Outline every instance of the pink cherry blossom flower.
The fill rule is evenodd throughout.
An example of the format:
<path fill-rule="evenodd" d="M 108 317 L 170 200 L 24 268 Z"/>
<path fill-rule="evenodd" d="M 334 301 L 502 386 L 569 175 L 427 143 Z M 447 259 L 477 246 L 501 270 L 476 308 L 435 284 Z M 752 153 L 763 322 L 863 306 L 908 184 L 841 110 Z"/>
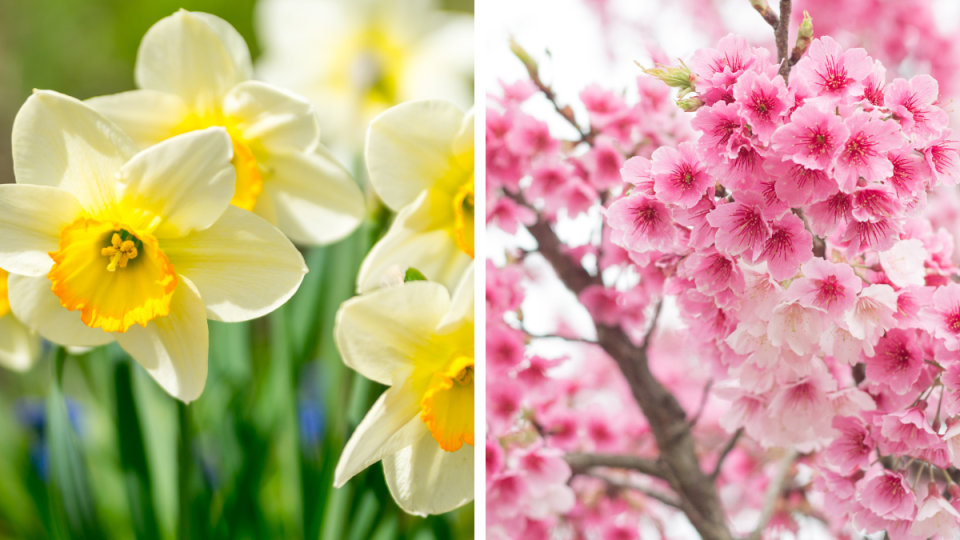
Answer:
<path fill-rule="evenodd" d="M 929 169 L 923 158 L 907 147 L 888 152 L 888 158 L 893 166 L 893 173 L 889 180 L 896 190 L 899 197 L 912 197 L 926 189 L 930 176 Z"/>
<path fill-rule="evenodd" d="M 736 158 L 740 150 L 748 141 L 744 133 L 745 120 L 740 116 L 737 106 L 721 101 L 712 106 L 700 108 L 691 122 L 692 127 L 702 133 L 698 143 L 698 150 L 701 157 L 707 165 L 717 165 L 723 158 L 732 159 Z"/>
<path fill-rule="evenodd" d="M 871 379 L 888 385 L 892 391 L 898 394 L 903 394 L 910 390 L 919 377 L 924 365 L 924 357 L 922 352 L 916 344 L 917 336 L 914 332 L 894 328 L 888 331 L 885 336 L 880 339 L 875 347 L 873 355 L 865 358 L 867 376 Z"/>
<path fill-rule="evenodd" d="M 714 184 L 714 180 L 706 172 L 698 159 L 693 143 L 686 142 L 680 144 L 676 149 L 664 146 L 657 149 L 652 156 L 652 167 L 651 171 L 655 179 L 654 187 L 657 198 L 664 203 L 675 204 L 683 208 L 688 208 L 698 203 L 706 192 L 707 187 Z"/>
<path fill-rule="evenodd" d="M 891 249 L 899 238 L 902 229 L 900 223 L 891 219 L 883 218 L 874 221 L 849 221 L 846 229 L 840 237 L 839 241 L 847 246 L 846 253 L 849 258 L 868 249 L 873 249 L 879 251 L 885 251 Z"/>
<path fill-rule="evenodd" d="M 578 299 L 584 306 L 598 324 L 603 324 L 609 326 L 617 326 L 620 320 L 620 311 L 617 304 L 618 293 L 615 289 L 606 288 L 601 285 L 591 285 L 583 290 L 579 295 Z"/>
<path fill-rule="evenodd" d="M 521 410 L 523 397 L 522 388 L 512 380 L 499 380 L 497 384 L 488 384 L 486 388 L 487 398 L 486 403 L 488 429 L 495 435 L 504 433 L 510 429 Z"/>
<path fill-rule="evenodd" d="M 845 312 L 845 321 L 849 331 L 853 337 L 875 344 L 880 335 L 884 332 L 896 326 L 896 320 L 893 316 L 897 305 L 896 294 L 890 286 L 881 284 L 873 284 L 861 290 L 853 309 Z"/>
<path fill-rule="evenodd" d="M 760 152 L 755 148 L 745 146 L 740 148 L 736 158 L 722 161 L 717 164 L 708 167 L 708 171 L 713 177 L 723 179 L 723 184 L 732 190 L 747 191 L 757 190 L 759 184 L 767 180 L 768 175 L 764 169 L 764 159 Z"/>
<path fill-rule="evenodd" d="M 885 519 L 901 519 L 908 520 L 913 519 L 916 509 L 915 503 L 916 499 L 915 494 L 901 474 L 877 467 L 870 470 L 858 486 L 857 500 L 866 508 Z"/>
<path fill-rule="evenodd" d="M 798 76 L 804 79 L 821 95 L 831 96 L 835 100 L 840 100 L 849 95 L 862 95 L 862 81 L 870 75 L 873 69 L 873 62 L 864 49 L 855 48 L 844 51 L 838 43 L 828 36 L 812 41 L 805 56 L 799 61 L 795 67 Z"/>
<path fill-rule="evenodd" d="M 643 157 L 638 156 L 628 159 L 620 170 L 622 180 L 636 186 L 639 193 L 651 198 L 655 198 L 654 183 L 654 178 L 652 174 L 652 164 L 650 160 Z"/>
<path fill-rule="evenodd" d="M 727 289 L 739 296 L 743 294 L 745 284 L 743 273 L 735 259 L 713 249 L 692 253 L 683 264 L 697 285 L 697 289 L 707 294 L 715 295 Z"/>
<path fill-rule="evenodd" d="M 621 152 L 608 140 L 601 138 L 584 157 L 589 173 L 589 178 L 594 187 L 599 191 L 605 191 L 620 186 L 623 182 L 620 171 L 624 161 Z"/>
<path fill-rule="evenodd" d="M 613 202 L 606 211 L 608 222 L 611 228 L 624 232 L 622 240 L 626 248 L 639 252 L 654 250 L 667 251 L 675 240 L 676 234 L 670 211 L 662 202 L 632 194 Z"/>
<path fill-rule="evenodd" d="M 762 255 L 766 241 L 770 238 L 772 231 L 765 214 L 766 206 L 761 195 L 754 192 L 743 193 L 732 203 L 720 205 L 706 216 L 708 223 L 717 229 L 715 239 L 717 249 L 731 255 L 739 255 L 743 253 L 748 260 L 754 261 Z"/>
<path fill-rule="evenodd" d="M 862 99 L 877 107 L 884 107 L 885 90 L 886 70 L 880 61 L 875 60 L 872 71 L 863 81 L 863 92 Z"/>
<path fill-rule="evenodd" d="M 816 258 L 800 266 L 803 277 L 794 280 L 787 291 L 788 296 L 798 300 L 802 305 L 821 309 L 825 314 L 825 322 L 829 323 L 838 318 L 846 311 L 854 306 L 862 286 L 862 281 L 848 264 L 838 264 L 824 259 Z"/>
<path fill-rule="evenodd" d="M 791 122 L 778 129 L 772 136 L 773 149 L 792 161 L 809 169 L 826 170 L 830 168 L 835 157 L 844 147 L 851 132 L 839 115 L 822 111 L 814 104 L 806 104 L 792 113 Z"/>
<path fill-rule="evenodd" d="M 944 407 L 946 414 L 952 416 L 960 414 L 960 363 L 955 362 L 948 365 L 946 369 L 941 375 L 941 380 L 946 390 L 944 393 Z M 957 438 L 955 443 L 960 451 L 960 438 Z M 956 459 L 960 464 L 960 452 L 959 451 Z M 956 424 L 960 426 L 960 421 Z M 955 429 L 960 430 L 959 426 Z M 957 435 L 951 435 L 952 438 Z"/>
<path fill-rule="evenodd" d="M 810 206 L 806 214 L 810 221 L 811 229 L 813 233 L 819 236 L 826 236 L 831 234 L 840 226 L 853 220 L 852 214 L 853 196 L 839 191 L 823 201 Z"/>
<path fill-rule="evenodd" d="M 921 240 L 915 239 L 909 239 L 898 242 L 890 249 L 879 254 L 880 263 L 888 279 L 899 287 L 916 286 L 920 287 L 924 286 L 926 273 L 924 264 L 928 256 Z"/>
<path fill-rule="evenodd" d="M 953 186 L 960 182 L 960 155 L 958 155 L 958 141 L 949 139 L 952 134 L 951 130 L 945 128 L 938 138 L 932 140 L 919 149 L 923 154 L 937 184 L 940 185 Z"/>
<path fill-rule="evenodd" d="M 822 312 L 816 308 L 805 307 L 798 302 L 783 302 L 774 309 L 768 328 L 768 334 L 773 345 L 778 346 L 786 345 L 798 355 L 805 355 L 813 353 L 817 348 L 823 327 L 822 320 Z"/>
<path fill-rule="evenodd" d="M 517 204 L 513 199 L 502 197 L 495 200 L 491 199 L 493 203 L 487 208 L 487 224 L 495 224 L 504 231 L 510 234 L 515 234 L 520 223 L 526 226 L 531 225 L 536 222 L 536 215 L 534 211 L 528 207 Z"/>
<path fill-rule="evenodd" d="M 897 117 L 901 125 L 903 133 L 909 136 L 915 133 L 924 137 L 939 135 L 942 130 L 947 126 L 948 118 L 946 112 L 933 105 L 937 100 L 939 91 L 937 81 L 928 75 L 923 74 L 914 77 L 909 81 L 899 78 L 894 80 L 887 88 L 885 94 L 885 104 Z"/>
<path fill-rule="evenodd" d="M 822 170 L 811 169 L 791 161 L 785 161 L 767 160 L 764 164 L 765 169 L 775 180 L 775 188 L 777 196 L 791 207 L 797 207 L 822 201 L 826 199 L 837 192 L 839 188 L 835 181 Z"/>
<path fill-rule="evenodd" d="M 940 437 L 933 430 L 927 421 L 923 410 L 927 405 L 922 400 L 918 405 L 904 410 L 889 414 L 875 420 L 880 422 L 882 436 L 892 441 L 906 444 L 910 452 L 933 446 L 941 442 Z"/>
<path fill-rule="evenodd" d="M 522 156 L 529 157 L 555 154 L 560 148 L 560 142 L 552 137 L 546 123 L 530 116 L 522 114 L 516 117 L 512 128 L 506 137 L 507 146 L 515 153 Z"/>
<path fill-rule="evenodd" d="M 702 82 L 709 87 L 725 86 L 732 83 L 747 69 L 753 66 L 759 60 L 747 44 L 745 37 L 731 34 L 719 40 L 717 49 L 705 48 L 695 51 L 690 61 L 690 68 L 698 75 L 698 84 Z"/>
<path fill-rule="evenodd" d="M 842 191 L 852 193 L 856 187 L 861 176 L 868 182 L 880 181 L 893 175 L 892 165 L 886 155 L 888 151 L 900 148 L 904 142 L 897 123 L 892 121 L 884 121 L 873 115 L 866 113 L 855 113 L 844 122 L 850 133 L 835 161 L 835 177 Z"/>
<path fill-rule="evenodd" d="M 778 75 L 772 78 L 747 70 L 737 81 L 733 88 L 734 97 L 743 117 L 750 126 L 753 133 L 764 143 L 768 143 L 772 134 L 781 123 L 781 118 L 792 106 L 792 102 L 788 100 L 788 93 L 782 77 Z"/>
<path fill-rule="evenodd" d="M 923 538 L 939 537 L 944 539 L 956 537 L 958 529 L 960 529 L 960 513 L 948 502 L 941 496 L 939 487 L 934 483 L 930 483 L 927 497 L 920 503 L 915 517 L 909 532 L 916 537 Z"/>
<path fill-rule="evenodd" d="M 946 349 L 950 351 L 960 350 L 960 285 L 952 283 L 936 288 L 933 294 L 933 301 L 932 306 L 928 306 L 922 309 L 921 316 L 925 323 L 927 330 L 933 333 L 935 337 L 942 340 Z"/>
<path fill-rule="evenodd" d="M 762 254 L 758 260 L 767 262 L 769 271 L 773 279 L 784 280 L 794 276 L 799 269 L 801 264 L 812 258 L 812 236 L 805 228 L 803 222 L 796 216 L 789 213 L 770 225 L 771 235 L 765 242 Z"/>
<path fill-rule="evenodd" d="M 695 205 L 686 209 L 677 209 L 674 213 L 674 219 L 680 224 L 690 228 L 690 236 L 688 242 L 689 247 L 695 249 L 703 249 L 709 247 L 714 243 L 716 228 L 712 227 L 706 219 L 716 206 L 712 195 L 713 190 L 708 188 L 708 195 L 704 197 Z"/>
<path fill-rule="evenodd" d="M 597 84 L 590 84 L 583 89 L 579 95 L 581 101 L 590 114 L 591 124 L 602 129 L 607 124 L 610 118 L 614 117 L 620 112 L 626 109 L 627 107 L 622 96 L 611 90 L 605 89 Z"/>
<path fill-rule="evenodd" d="M 506 372 L 514 368 L 524 359 L 524 341 L 521 333 L 501 323 L 489 326 L 487 332 L 486 348 L 488 365 L 494 372 Z"/>
<path fill-rule="evenodd" d="M 929 286 L 919 287 L 912 286 L 900 289 L 897 293 L 898 294 L 897 303 L 897 310 L 894 316 L 897 319 L 899 327 L 905 329 L 914 328 L 919 329 L 925 326 L 921 316 L 921 309 L 931 304 L 934 290 L 934 288 Z"/>
<path fill-rule="evenodd" d="M 898 198 L 895 190 L 887 184 L 868 184 L 867 186 L 858 188 L 854 191 L 852 214 L 857 221 L 878 221 L 882 219 L 899 217 L 903 210 L 903 202 Z"/>
<path fill-rule="evenodd" d="M 853 337 L 847 329 L 842 327 L 843 321 L 838 319 L 838 324 L 833 326 L 821 336 L 820 343 L 820 347 L 823 352 L 837 361 L 847 365 L 855 365 L 861 361 L 861 354 L 865 347 L 865 343 L 861 340 Z M 867 347 L 872 352 L 872 347 Z"/>
<path fill-rule="evenodd" d="M 768 412 L 770 416 L 782 422 L 786 421 L 790 424 L 790 428 L 799 431 L 813 426 L 814 423 L 823 422 L 830 417 L 830 406 L 828 394 L 836 390 L 836 380 L 824 369 L 813 369 L 810 374 L 793 381 L 779 385 L 771 402 Z"/>
<path fill-rule="evenodd" d="M 826 449 L 825 454 L 830 463 L 839 467 L 842 474 L 850 474 L 860 469 L 866 469 L 870 464 L 875 446 L 868 427 L 858 417 L 838 416 L 832 420 L 832 427 L 841 432 Z"/>

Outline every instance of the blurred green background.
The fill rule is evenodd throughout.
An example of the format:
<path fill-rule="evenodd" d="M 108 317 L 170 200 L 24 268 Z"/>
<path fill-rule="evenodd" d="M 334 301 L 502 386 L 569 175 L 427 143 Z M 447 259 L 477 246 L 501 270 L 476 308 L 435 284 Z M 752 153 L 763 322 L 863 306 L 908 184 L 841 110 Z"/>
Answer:
<path fill-rule="evenodd" d="M 340 303 L 351 295 L 360 261 L 389 223 L 390 216 L 380 211 L 347 239 L 333 246 L 304 251 L 310 273 L 290 303 L 264 319 L 238 324 L 210 323 L 209 373 L 203 397 L 186 407 L 166 395 L 134 361 L 115 345 L 72 354 L 47 346 L 42 359 L 24 376 L 0 370 L 0 539 L 84 538 L 109 539 L 386 539 L 440 540 L 473 538 L 473 504 L 445 515 L 419 519 L 398 510 L 385 485 L 381 465 L 374 465 L 338 491 L 332 488 L 333 471 L 345 441 L 383 389 L 343 367 L 332 338 L 333 318 Z M 9 135 L 16 112 L 34 88 L 53 89 L 81 99 L 134 89 L 133 68 L 140 39 L 153 23 L 181 8 L 216 14 L 231 23 L 246 39 L 255 60 L 260 52 L 254 29 L 254 0 L 0 0 L 0 159 L 0 183 L 13 182 Z M 447 0 L 443 8 L 473 12 L 473 0 Z"/>

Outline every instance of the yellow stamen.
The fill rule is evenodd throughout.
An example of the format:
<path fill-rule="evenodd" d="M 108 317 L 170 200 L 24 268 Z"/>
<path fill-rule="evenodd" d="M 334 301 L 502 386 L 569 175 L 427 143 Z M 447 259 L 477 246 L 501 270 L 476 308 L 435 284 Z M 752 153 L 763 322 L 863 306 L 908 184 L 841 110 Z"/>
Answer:
<path fill-rule="evenodd" d="M 255 208 L 258 196 L 263 192 L 263 180 L 256 157 L 250 148 L 236 137 L 231 135 L 234 152 L 234 156 L 231 162 L 236 170 L 237 177 L 234 198 L 230 201 L 233 205 L 251 212 Z"/>
<path fill-rule="evenodd" d="M 425 423 L 439 445 L 444 451 L 453 452 L 459 450 L 463 444 L 474 445 L 473 405 L 474 391 L 473 379 L 474 367 L 474 359 L 467 356 L 458 356 L 452 360 L 445 370 L 436 372 L 432 375 L 421 401 L 421 420 Z"/>
<path fill-rule="evenodd" d="M 126 268 L 129 260 L 135 259 L 139 254 L 134 241 L 128 240 L 122 240 L 120 234 L 114 233 L 111 240 L 112 246 L 101 249 L 101 255 L 110 257 L 110 262 L 107 267 L 108 271 L 112 272 L 116 271 L 117 267 Z"/>
<path fill-rule="evenodd" d="M 461 186 L 453 200 L 453 207 L 455 219 L 453 237 L 456 244 L 463 252 L 474 258 L 474 238 L 473 234 L 475 182 L 472 176 L 468 183 Z"/>

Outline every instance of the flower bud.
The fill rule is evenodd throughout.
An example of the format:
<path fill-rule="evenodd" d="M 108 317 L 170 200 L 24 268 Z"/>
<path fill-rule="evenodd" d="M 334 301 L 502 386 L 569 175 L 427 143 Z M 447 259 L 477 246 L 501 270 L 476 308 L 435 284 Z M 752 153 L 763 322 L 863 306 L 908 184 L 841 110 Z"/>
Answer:
<path fill-rule="evenodd" d="M 681 98 L 687 94 L 695 91 L 696 75 L 681 61 L 680 67 L 670 67 L 657 64 L 659 67 L 649 69 L 645 68 L 637 62 L 637 64 L 645 74 L 655 77 L 671 87 L 680 89 L 679 97 Z"/>
<path fill-rule="evenodd" d="M 519 45 L 512 37 L 510 40 L 510 47 L 511 51 L 524 65 L 528 72 L 532 75 L 538 73 L 538 66 L 535 60 L 530 56 L 528 52 Z"/>
<path fill-rule="evenodd" d="M 678 107 L 686 112 L 694 112 L 705 104 L 703 100 L 698 96 L 694 96 L 689 98 L 677 100 L 676 103 Z"/>

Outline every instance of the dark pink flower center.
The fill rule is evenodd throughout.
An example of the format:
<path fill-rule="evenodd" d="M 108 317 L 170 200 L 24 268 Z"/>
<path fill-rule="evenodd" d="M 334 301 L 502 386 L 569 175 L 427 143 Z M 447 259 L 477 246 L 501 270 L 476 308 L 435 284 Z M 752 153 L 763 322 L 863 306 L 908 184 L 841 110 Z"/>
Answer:
<path fill-rule="evenodd" d="M 833 135 L 830 132 L 825 130 L 823 126 L 818 125 L 810 129 L 807 141 L 808 153 L 814 156 L 822 156 L 831 153 L 834 147 Z"/>
<path fill-rule="evenodd" d="M 955 333 L 960 333 L 960 310 L 956 310 L 946 315 L 946 322 L 947 328 Z"/>
<path fill-rule="evenodd" d="M 837 62 L 836 58 L 831 56 L 826 63 L 825 70 L 820 75 L 822 79 L 821 85 L 831 91 L 836 92 L 846 87 L 853 80 L 848 78 L 845 66 L 841 63 Z"/>
<path fill-rule="evenodd" d="M 845 289 L 836 276 L 832 275 L 822 280 L 821 279 L 815 301 L 818 306 L 822 306 L 828 308 L 835 302 L 839 302 L 840 298 L 844 295 Z"/>
<path fill-rule="evenodd" d="M 862 165 L 866 163 L 867 159 L 876 155 L 876 151 L 872 148 L 877 144 L 865 132 L 861 131 L 849 139 L 845 147 L 844 154 L 847 160 L 858 165 Z"/>

